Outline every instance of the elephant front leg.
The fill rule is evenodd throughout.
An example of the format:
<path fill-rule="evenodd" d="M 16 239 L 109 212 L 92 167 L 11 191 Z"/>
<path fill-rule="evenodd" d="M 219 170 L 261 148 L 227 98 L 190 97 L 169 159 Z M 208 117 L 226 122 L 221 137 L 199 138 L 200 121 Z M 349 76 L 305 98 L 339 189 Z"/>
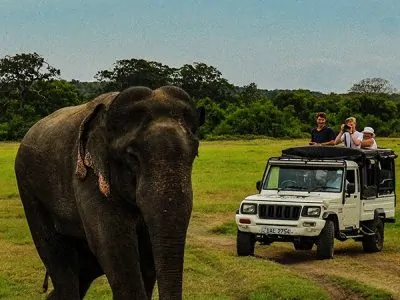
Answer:
<path fill-rule="evenodd" d="M 125 209 L 117 206 L 116 202 L 106 202 L 102 199 L 98 202 L 92 199 L 90 203 L 81 203 L 80 208 L 80 212 L 88 242 L 90 248 L 93 252 L 107 277 L 113 293 L 113 299 L 117 300 L 132 299 L 148 299 L 142 274 L 139 250 L 139 242 L 136 234 L 137 218 Z"/>

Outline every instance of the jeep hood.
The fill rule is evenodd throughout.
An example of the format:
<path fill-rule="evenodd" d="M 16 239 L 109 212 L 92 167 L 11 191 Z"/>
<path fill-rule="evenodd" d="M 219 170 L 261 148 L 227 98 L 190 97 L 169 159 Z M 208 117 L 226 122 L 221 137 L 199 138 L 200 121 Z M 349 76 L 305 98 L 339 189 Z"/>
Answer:
<path fill-rule="evenodd" d="M 341 194 L 337 193 L 333 196 L 332 193 L 319 193 L 297 192 L 293 191 L 287 192 L 288 191 L 282 192 L 283 191 L 273 194 L 257 194 L 251 195 L 246 197 L 245 200 L 258 201 L 282 202 L 304 202 L 319 203 L 321 204 L 327 201 L 341 197 Z"/>

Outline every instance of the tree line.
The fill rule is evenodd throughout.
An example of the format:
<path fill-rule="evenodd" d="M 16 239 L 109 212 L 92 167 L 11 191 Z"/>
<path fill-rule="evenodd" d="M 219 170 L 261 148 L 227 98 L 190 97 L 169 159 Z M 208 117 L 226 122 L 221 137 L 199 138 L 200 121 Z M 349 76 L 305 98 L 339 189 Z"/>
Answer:
<path fill-rule="evenodd" d="M 351 86 L 348 92 L 343 94 L 331 93 L 327 94 L 303 89 L 291 90 L 260 90 L 254 82 L 244 86 L 235 86 L 222 76 L 219 70 L 204 63 L 196 62 L 176 68 L 171 67 L 158 62 L 135 58 L 116 61 L 111 69 L 98 71 L 94 76 L 95 82 L 83 82 L 76 80 L 69 81 L 62 79 L 60 70 L 50 65 L 43 57 L 36 53 L 24 53 L 10 56 L 6 56 L 0 59 L 0 140 L 20 140 L 31 126 L 41 118 L 62 107 L 85 103 L 103 92 L 120 91 L 131 86 L 146 86 L 153 89 L 165 85 L 175 85 L 181 87 L 190 94 L 198 106 L 204 106 L 206 110 L 206 123 L 200 128 L 200 137 L 208 139 L 228 137 L 259 136 L 296 138 L 309 136 L 311 128 L 315 125 L 314 117 L 316 112 L 323 111 L 327 113 L 329 124 L 334 130 L 338 130 L 344 119 L 354 115 L 358 121 L 358 127 L 372 126 L 379 136 L 400 136 L 400 95 L 390 82 L 381 78 L 366 78 Z"/>

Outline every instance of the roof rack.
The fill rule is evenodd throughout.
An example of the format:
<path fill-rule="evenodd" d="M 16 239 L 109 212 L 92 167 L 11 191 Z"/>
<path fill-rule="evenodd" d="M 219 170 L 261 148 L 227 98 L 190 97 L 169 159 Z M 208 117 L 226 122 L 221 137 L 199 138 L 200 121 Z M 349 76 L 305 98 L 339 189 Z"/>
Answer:
<path fill-rule="evenodd" d="M 349 160 L 362 161 L 368 158 L 396 158 L 397 156 L 392 149 L 381 148 L 372 150 L 362 149 L 355 149 L 343 147 L 331 146 L 301 146 L 299 147 L 295 147 L 289 148 L 282 150 L 282 157 L 291 158 L 323 159 L 330 160 Z"/>

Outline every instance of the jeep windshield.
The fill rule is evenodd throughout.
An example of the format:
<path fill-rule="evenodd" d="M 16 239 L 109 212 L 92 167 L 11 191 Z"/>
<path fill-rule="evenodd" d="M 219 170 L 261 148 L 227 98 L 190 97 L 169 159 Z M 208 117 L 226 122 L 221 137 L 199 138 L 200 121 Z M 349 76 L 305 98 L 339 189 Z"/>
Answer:
<path fill-rule="evenodd" d="M 264 182 L 263 187 L 264 190 L 279 190 L 277 191 L 286 190 L 295 191 L 318 192 L 336 192 L 338 193 L 342 191 L 344 169 L 339 167 L 303 166 L 298 167 L 292 166 L 286 166 L 272 165 L 269 169 Z"/>

